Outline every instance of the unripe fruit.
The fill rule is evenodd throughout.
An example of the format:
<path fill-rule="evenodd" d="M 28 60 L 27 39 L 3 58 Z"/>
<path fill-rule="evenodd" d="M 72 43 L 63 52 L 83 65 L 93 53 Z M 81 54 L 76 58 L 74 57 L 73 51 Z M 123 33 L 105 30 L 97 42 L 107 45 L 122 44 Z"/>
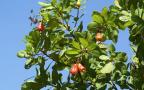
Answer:
<path fill-rule="evenodd" d="M 80 63 L 77 64 L 79 72 L 85 72 L 86 70 L 86 68 Z"/>
<path fill-rule="evenodd" d="M 96 37 L 95 35 L 96 41 L 103 41 L 104 39 L 104 37 L 103 33 L 96 33 Z"/>
<path fill-rule="evenodd" d="M 71 70 L 70 68 L 70 72 L 73 76 L 74 75 L 78 73 L 78 68 L 77 64 L 73 64 Z"/>
<path fill-rule="evenodd" d="M 78 0 L 76 4 L 76 7 L 79 8 L 80 8 L 81 4 L 79 0 Z"/>
<path fill-rule="evenodd" d="M 37 26 L 37 30 L 39 31 L 43 31 L 45 28 L 43 24 L 41 23 L 40 22 Z"/>

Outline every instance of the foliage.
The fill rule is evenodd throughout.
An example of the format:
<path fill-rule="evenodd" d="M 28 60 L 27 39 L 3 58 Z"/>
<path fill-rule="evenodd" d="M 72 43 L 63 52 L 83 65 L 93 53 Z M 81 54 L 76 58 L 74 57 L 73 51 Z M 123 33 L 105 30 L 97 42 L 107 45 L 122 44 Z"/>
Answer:
<path fill-rule="evenodd" d="M 39 90 L 45 87 L 49 89 L 60 90 L 76 90 L 85 90 L 89 88 L 91 90 L 102 90 L 106 89 L 106 88 L 110 90 L 114 89 L 118 90 L 118 86 L 122 89 L 126 89 L 143 90 L 144 86 L 144 53 L 143 55 L 144 47 L 144 30 L 144 0 L 115 0 L 113 5 L 108 8 L 104 7 L 101 12 L 95 11 L 92 12 L 92 21 L 87 25 L 84 24 L 82 19 L 83 15 L 84 15 L 82 11 L 83 7 L 83 1 L 78 0 L 49 0 L 51 1 L 39 2 L 38 3 L 41 7 L 38 19 L 37 17 L 38 23 L 33 23 L 37 25 L 40 23 L 44 25 L 41 31 L 38 30 L 38 28 L 34 28 L 25 38 L 26 44 L 25 50 L 22 50 L 17 53 L 18 57 L 26 59 L 25 65 L 25 69 L 29 69 L 35 65 L 36 70 L 36 74 L 33 80 L 26 80 L 22 85 L 21 90 Z M 124 30 L 128 28 L 130 35 L 129 39 L 131 42 L 131 47 L 134 53 L 134 55 L 131 61 L 127 63 L 128 58 L 126 52 L 117 52 L 115 49 L 115 45 L 117 42 L 119 30 Z M 73 76 L 69 71 L 74 63 L 81 63 L 84 67 L 86 69 L 85 72 L 79 72 Z M 96 41 L 95 37 L 96 33 L 104 33 L 104 41 Z M 104 43 L 108 40 L 113 41 L 110 45 Z M 83 26 L 87 26 L 87 29 L 84 29 Z M 77 15 L 73 15 L 75 10 L 76 14 Z M 66 74 L 61 72 L 66 71 Z M 77 4 L 78 1 L 79 7 Z"/>

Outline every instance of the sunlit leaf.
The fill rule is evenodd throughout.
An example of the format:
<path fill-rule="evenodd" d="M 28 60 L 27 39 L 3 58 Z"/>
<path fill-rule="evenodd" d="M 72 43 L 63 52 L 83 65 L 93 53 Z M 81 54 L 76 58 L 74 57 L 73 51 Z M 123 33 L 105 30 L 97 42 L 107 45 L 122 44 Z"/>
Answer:
<path fill-rule="evenodd" d="M 80 49 L 80 44 L 78 42 L 74 41 L 72 41 L 73 48 L 74 46 L 76 49 Z"/>
<path fill-rule="evenodd" d="M 38 4 L 44 7 L 47 6 L 51 6 L 51 4 L 46 3 L 42 2 L 38 2 Z"/>
<path fill-rule="evenodd" d="M 109 47 L 109 51 L 113 52 L 114 50 L 115 52 L 115 46 L 112 44 L 110 44 Z"/>
<path fill-rule="evenodd" d="M 109 57 L 105 55 L 101 55 L 99 58 L 99 59 L 104 60 L 109 60 L 110 58 Z"/>
<path fill-rule="evenodd" d="M 79 54 L 80 52 L 81 51 L 77 50 L 71 49 L 73 50 L 66 50 L 66 54 L 73 55 Z"/>
<path fill-rule="evenodd" d="M 100 24 L 104 23 L 103 22 L 103 18 L 99 15 L 95 15 L 95 13 L 92 17 L 94 22 L 96 22 Z"/>
<path fill-rule="evenodd" d="M 122 21 L 126 22 L 132 19 L 130 18 L 132 17 L 126 16 L 121 16 L 118 18 Z"/>
<path fill-rule="evenodd" d="M 115 0 L 114 2 L 115 6 L 119 8 L 120 10 L 122 8 L 119 3 L 119 0 Z"/>
<path fill-rule="evenodd" d="M 113 71 L 114 67 L 115 66 L 111 63 L 113 62 L 111 62 L 107 63 L 101 70 L 100 69 L 101 73 L 111 73 Z"/>
<path fill-rule="evenodd" d="M 101 15 L 105 17 L 104 18 L 107 16 L 108 12 L 108 11 L 107 7 L 104 7 L 102 11 Z"/>
<path fill-rule="evenodd" d="M 88 30 L 94 32 L 95 32 L 98 30 L 96 29 L 98 26 L 96 22 L 90 22 L 87 27 Z"/>
<path fill-rule="evenodd" d="M 87 40 L 83 38 L 79 38 L 80 43 L 86 48 L 88 45 L 88 41 Z"/>

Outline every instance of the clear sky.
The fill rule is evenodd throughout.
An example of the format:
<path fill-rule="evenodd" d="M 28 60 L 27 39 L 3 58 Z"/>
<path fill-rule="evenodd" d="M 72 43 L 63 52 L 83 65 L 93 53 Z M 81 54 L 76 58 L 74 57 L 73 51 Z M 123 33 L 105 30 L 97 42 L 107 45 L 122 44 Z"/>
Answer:
<path fill-rule="evenodd" d="M 24 68 L 24 59 L 21 59 L 17 58 L 16 53 L 20 50 L 24 49 L 24 43 L 23 41 L 24 35 L 28 34 L 32 27 L 30 25 L 28 18 L 30 14 L 30 10 L 33 9 L 37 13 L 40 7 L 38 6 L 37 2 L 41 0 L 1 0 L 0 5 L 0 49 L 0 90 L 20 90 L 20 87 L 24 80 L 34 75 L 35 73 L 34 69 L 26 70 Z M 91 11 L 94 10 L 100 10 L 105 6 L 110 6 L 108 5 L 112 4 L 113 0 L 88 0 L 86 8 L 84 20 L 84 24 L 87 25 L 87 23 L 91 21 Z M 120 37 L 119 41 L 117 45 L 117 50 L 126 51 L 130 57 L 130 55 L 131 55 L 129 47 L 128 36 L 128 31 L 125 32 L 121 31 L 120 33 Z"/>

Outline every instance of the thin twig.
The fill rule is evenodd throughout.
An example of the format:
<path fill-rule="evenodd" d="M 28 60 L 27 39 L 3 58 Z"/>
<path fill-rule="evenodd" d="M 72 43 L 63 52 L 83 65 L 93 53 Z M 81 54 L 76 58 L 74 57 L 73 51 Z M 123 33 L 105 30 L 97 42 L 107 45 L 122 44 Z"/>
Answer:
<path fill-rule="evenodd" d="M 79 9 L 77 9 L 77 14 L 76 18 L 79 18 Z M 76 20 L 75 23 L 74 28 L 77 26 L 78 20 Z"/>
<path fill-rule="evenodd" d="M 116 86 L 113 82 L 114 81 L 110 81 L 111 85 L 116 89 L 114 90 L 118 90 Z"/>
<path fill-rule="evenodd" d="M 52 60 L 51 62 L 46 69 L 46 71 L 47 71 L 53 62 Z"/>
<path fill-rule="evenodd" d="M 36 76 L 32 76 L 28 78 L 23 81 L 26 81 L 30 79 L 35 77 Z"/>
<path fill-rule="evenodd" d="M 50 56 L 43 51 L 41 51 L 45 56 L 50 57 Z"/>

